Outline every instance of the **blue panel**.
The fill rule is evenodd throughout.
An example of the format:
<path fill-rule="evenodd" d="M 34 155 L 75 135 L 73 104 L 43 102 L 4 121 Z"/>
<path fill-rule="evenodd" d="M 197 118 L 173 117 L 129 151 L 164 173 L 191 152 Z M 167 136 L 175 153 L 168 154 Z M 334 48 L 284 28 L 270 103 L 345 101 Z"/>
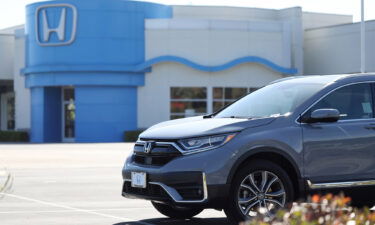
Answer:
<path fill-rule="evenodd" d="M 76 85 L 80 86 L 84 85 L 95 86 L 144 86 L 144 73 L 119 73 L 107 72 L 105 76 L 100 72 L 94 73 L 95 72 L 85 73 L 70 73 L 66 72 L 64 73 L 51 73 L 31 74 L 26 76 L 26 87 L 49 86 L 67 86 Z"/>
<path fill-rule="evenodd" d="M 44 138 L 45 142 L 61 142 L 62 136 L 62 107 L 61 88 L 55 87 L 46 87 L 44 93 L 45 94 L 44 99 Z"/>
<path fill-rule="evenodd" d="M 50 142 L 61 142 L 61 93 L 60 88 L 52 87 L 47 88 L 39 87 L 31 88 L 31 135 L 30 140 L 35 143 Z"/>
<path fill-rule="evenodd" d="M 137 129 L 137 87 L 84 87 L 80 86 L 75 88 L 76 106 L 76 142 L 119 142 L 123 140 L 124 131 Z"/>
<path fill-rule="evenodd" d="M 44 88 L 40 87 L 36 87 L 31 89 L 31 123 L 30 140 L 31 142 L 38 143 L 44 142 L 44 124 L 43 120 L 44 116 Z"/>

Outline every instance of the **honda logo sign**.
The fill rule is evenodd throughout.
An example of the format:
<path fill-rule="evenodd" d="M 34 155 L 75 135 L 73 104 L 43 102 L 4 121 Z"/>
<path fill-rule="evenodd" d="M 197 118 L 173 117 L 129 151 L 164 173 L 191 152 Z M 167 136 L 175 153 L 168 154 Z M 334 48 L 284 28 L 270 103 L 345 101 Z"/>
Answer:
<path fill-rule="evenodd" d="M 37 8 L 35 16 L 36 18 L 35 22 L 36 26 L 36 40 L 39 45 L 44 46 L 50 46 L 69 45 L 75 40 L 77 24 L 77 11 L 76 7 L 70 4 L 47 4 L 49 5 L 44 5 Z M 53 39 L 52 40 L 52 36 L 55 32 L 57 38 Z"/>

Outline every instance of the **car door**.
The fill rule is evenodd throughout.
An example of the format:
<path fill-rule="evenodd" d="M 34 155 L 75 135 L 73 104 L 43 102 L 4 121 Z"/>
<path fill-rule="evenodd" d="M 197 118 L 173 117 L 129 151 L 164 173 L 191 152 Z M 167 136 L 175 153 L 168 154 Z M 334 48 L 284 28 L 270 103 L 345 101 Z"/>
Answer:
<path fill-rule="evenodd" d="M 313 184 L 318 183 L 356 181 L 363 181 L 375 179 L 375 130 L 373 90 L 373 84 L 367 83 L 360 83 L 343 86 L 337 89 L 327 95 L 310 108 L 302 117 L 308 117 L 311 112 L 317 109 L 328 108 L 338 109 L 340 113 L 340 118 L 337 122 L 315 123 L 301 123 L 303 135 L 304 154 L 304 172 L 306 176 Z"/>

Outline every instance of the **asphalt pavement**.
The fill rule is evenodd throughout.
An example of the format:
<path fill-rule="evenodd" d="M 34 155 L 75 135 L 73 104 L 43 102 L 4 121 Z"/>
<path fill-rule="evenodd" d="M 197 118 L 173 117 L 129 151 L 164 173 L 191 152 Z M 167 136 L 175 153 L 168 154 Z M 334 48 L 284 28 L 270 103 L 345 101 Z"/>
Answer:
<path fill-rule="evenodd" d="M 190 224 L 209 225 L 223 225 L 228 223 L 223 212 L 212 210 L 205 210 L 194 219 L 185 221 L 169 219 L 157 212 L 148 201 L 140 200 L 126 199 L 121 196 L 121 187 L 122 183 L 121 170 L 124 160 L 131 150 L 133 144 L 119 143 L 113 144 L 0 144 L 0 190 L 4 189 L 5 193 L 0 194 L 0 225 L 129 225 L 135 225 L 139 224 L 148 225 L 186 225 Z"/>

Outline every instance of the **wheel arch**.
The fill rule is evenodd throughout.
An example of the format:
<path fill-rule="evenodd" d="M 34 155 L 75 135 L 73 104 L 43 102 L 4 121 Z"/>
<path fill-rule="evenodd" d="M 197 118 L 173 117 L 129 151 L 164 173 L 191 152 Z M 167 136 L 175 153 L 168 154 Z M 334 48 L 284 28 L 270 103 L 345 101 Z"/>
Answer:
<path fill-rule="evenodd" d="M 271 147 L 259 147 L 252 149 L 238 159 L 235 163 L 230 172 L 227 180 L 227 184 L 231 184 L 232 181 L 236 172 L 250 161 L 257 159 L 261 159 L 270 161 L 280 166 L 285 169 L 288 174 L 291 178 L 295 192 L 295 199 L 304 198 L 306 191 L 306 184 L 297 165 L 291 156 L 283 151 L 279 149 Z"/>

